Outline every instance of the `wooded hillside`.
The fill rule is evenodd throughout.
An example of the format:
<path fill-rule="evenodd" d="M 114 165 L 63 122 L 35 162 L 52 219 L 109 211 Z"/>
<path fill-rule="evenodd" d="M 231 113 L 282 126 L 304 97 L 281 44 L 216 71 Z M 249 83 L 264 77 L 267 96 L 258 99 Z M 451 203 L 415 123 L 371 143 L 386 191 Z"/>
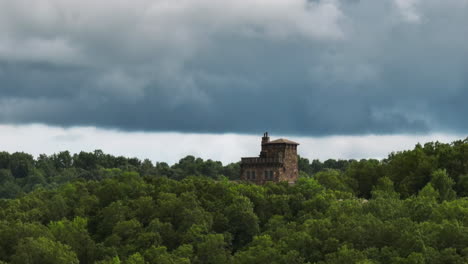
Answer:
<path fill-rule="evenodd" d="M 461 140 L 449 144 L 435 143 L 419 144 L 412 150 L 390 154 L 385 160 L 328 160 L 324 162 L 300 158 L 301 177 L 294 186 L 282 183 L 259 186 L 229 180 L 237 178 L 240 169 L 237 163 L 226 165 L 210 160 L 206 161 L 189 156 L 172 165 L 108 155 L 101 152 L 72 154 L 64 152 L 49 156 L 42 155 L 36 159 L 25 153 L 0 153 L 0 263 L 126 263 L 133 264 L 156 263 L 285 263 L 435 263 L 468 263 L 468 147 L 468 140 Z"/>

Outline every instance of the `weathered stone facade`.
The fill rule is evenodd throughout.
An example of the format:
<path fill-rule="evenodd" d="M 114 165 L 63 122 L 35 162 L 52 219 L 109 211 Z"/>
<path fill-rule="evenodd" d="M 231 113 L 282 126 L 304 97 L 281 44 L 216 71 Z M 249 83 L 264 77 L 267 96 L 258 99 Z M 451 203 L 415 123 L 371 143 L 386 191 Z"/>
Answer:
<path fill-rule="evenodd" d="M 285 139 L 281 139 L 270 141 L 268 134 L 266 132 L 262 138 L 260 157 L 249 157 L 241 159 L 241 180 L 249 181 L 258 184 L 263 184 L 269 181 L 275 182 L 286 181 L 293 184 L 298 178 L 298 162 L 297 149 L 298 143 Z"/>

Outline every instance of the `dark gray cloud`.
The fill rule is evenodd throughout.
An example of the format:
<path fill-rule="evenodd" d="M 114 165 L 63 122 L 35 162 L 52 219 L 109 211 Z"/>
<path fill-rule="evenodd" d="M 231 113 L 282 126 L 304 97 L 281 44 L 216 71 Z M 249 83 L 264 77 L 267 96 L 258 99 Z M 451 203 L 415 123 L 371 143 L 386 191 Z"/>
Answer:
<path fill-rule="evenodd" d="M 335 0 L 308 1 L 304 0 L 243 0 L 231 1 L 199 0 L 168 1 L 164 0 L 106 1 L 90 1 L 0 0 L 0 118 L 1 123 L 41 123 L 66 126 L 90 125 L 128 130 L 160 131 L 257 133 L 268 130 L 279 133 L 310 135 L 386 133 L 467 132 L 468 94 L 468 2 L 464 0 L 382 0 L 341 1 Z"/>

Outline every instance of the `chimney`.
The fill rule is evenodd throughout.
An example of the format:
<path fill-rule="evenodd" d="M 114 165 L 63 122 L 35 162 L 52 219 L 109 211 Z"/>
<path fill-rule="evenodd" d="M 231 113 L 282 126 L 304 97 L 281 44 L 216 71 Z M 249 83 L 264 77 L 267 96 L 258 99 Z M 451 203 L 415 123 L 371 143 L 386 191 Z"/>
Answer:
<path fill-rule="evenodd" d="M 268 132 L 265 132 L 262 138 L 262 145 L 267 143 L 271 140 L 270 139 L 268 135 Z"/>

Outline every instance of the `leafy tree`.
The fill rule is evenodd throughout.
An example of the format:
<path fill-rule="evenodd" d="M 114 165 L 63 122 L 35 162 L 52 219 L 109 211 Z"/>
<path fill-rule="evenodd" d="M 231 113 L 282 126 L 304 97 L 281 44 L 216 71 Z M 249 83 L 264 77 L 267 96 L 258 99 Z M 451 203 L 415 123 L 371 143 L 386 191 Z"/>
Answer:
<path fill-rule="evenodd" d="M 132 255 L 131 255 L 126 262 L 126 263 L 131 264 L 144 264 L 146 263 L 144 258 L 140 253 L 136 253 Z"/>
<path fill-rule="evenodd" d="M 223 235 L 221 234 L 209 234 L 202 237 L 202 241 L 196 244 L 196 255 L 194 263 L 214 264 L 219 263 L 229 263 L 230 257 L 230 253 L 227 249 L 227 244 Z"/>
<path fill-rule="evenodd" d="M 11 155 L 9 161 L 10 169 L 12 173 L 15 178 L 23 178 L 27 177 L 34 167 L 34 161 L 33 156 L 25 153 L 16 152 Z"/>
<path fill-rule="evenodd" d="M 438 192 L 440 196 L 439 197 L 440 201 L 451 200 L 455 198 L 456 197 L 456 193 L 455 192 L 452 188 L 455 184 L 454 180 L 450 178 L 445 170 L 437 170 L 432 173 L 432 178 L 430 182 L 432 185 Z"/>
<path fill-rule="evenodd" d="M 229 222 L 229 230 L 233 237 L 233 245 L 235 250 L 250 242 L 255 235 L 258 234 L 259 230 L 258 218 L 255 214 L 253 210 L 253 205 L 249 199 L 245 197 L 240 196 L 229 206 L 225 210 L 225 214 Z"/>
<path fill-rule="evenodd" d="M 324 263 L 331 264 L 353 263 L 374 263 L 367 259 L 364 253 L 354 249 L 350 248 L 347 248 L 349 247 L 345 245 L 341 247 L 340 247 L 338 251 L 327 255 L 326 258 L 326 262 Z"/>
<path fill-rule="evenodd" d="M 72 167 L 73 163 L 73 159 L 69 151 L 64 151 L 62 152 L 61 152 L 52 156 L 52 159 L 56 168 L 60 169 L 64 169 Z"/>
<path fill-rule="evenodd" d="M 236 264 L 253 264 L 272 263 L 276 264 L 297 263 L 303 263 L 303 259 L 299 257 L 297 253 L 293 251 L 289 252 L 285 254 L 280 252 L 275 246 L 271 238 L 267 235 L 255 237 L 253 241 L 249 246 L 247 250 L 240 251 L 234 256 L 233 263 Z"/>
<path fill-rule="evenodd" d="M 93 263 L 95 259 L 95 243 L 89 234 L 87 228 L 87 219 L 79 217 L 75 217 L 72 221 L 67 220 L 63 220 L 55 222 L 51 222 L 49 225 L 49 229 L 54 236 L 56 240 L 62 243 L 70 246 L 72 250 L 76 253 L 80 263 Z"/>
<path fill-rule="evenodd" d="M 353 179 L 349 178 L 345 175 L 343 175 L 340 171 L 336 170 L 324 170 L 326 171 L 322 171 L 315 174 L 314 177 L 320 184 L 327 188 L 334 190 L 342 191 L 347 192 L 353 192 L 352 185 L 355 185 Z"/>
<path fill-rule="evenodd" d="M 29 237 L 22 240 L 17 246 L 15 254 L 12 256 L 11 263 L 14 264 L 18 263 L 19 264 L 27 263 L 36 264 L 64 264 L 62 263 L 78 264 L 79 262 L 75 254 L 70 247 L 59 242 L 56 242 L 45 237 L 33 238 Z"/>
<path fill-rule="evenodd" d="M 191 263 L 189 258 L 185 257 L 181 257 L 176 254 L 172 254 L 168 252 L 167 253 L 167 248 L 163 246 L 159 247 L 154 247 L 154 246 L 149 249 L 145 251 L 144 256 L 146 261 L 150 263 L 167 264 L 179 263 L 182 264 L 189 264 Z"/>
<path fill-rule="evenodd" d="M 359 160 L 351 163 L 346 170 L 345 175 L 350 178 L 355 180 L 357 183 L 357 189 L 354 191 L 361 197 L 368 198 L 370 197 L 373 186 L 377 184 L 378 179 L 383 176 L 383 168 L 381 163 L 377 160 Z"/>

